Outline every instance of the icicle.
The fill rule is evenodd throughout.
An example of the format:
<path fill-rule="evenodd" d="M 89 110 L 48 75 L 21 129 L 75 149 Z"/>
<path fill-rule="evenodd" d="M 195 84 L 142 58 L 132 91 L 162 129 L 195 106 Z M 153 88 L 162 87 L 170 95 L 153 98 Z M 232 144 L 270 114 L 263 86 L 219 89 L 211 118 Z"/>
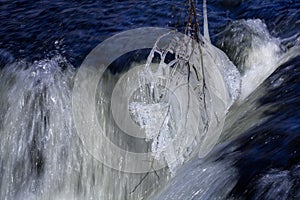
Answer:
<path fill-rule="evenodd" d="M 207 12 L 206 0 L 203 0 L 203 10 L 204 26 L 204 37 L 210 44 L 210 39 L 208 27 L 208 23 Z"/>

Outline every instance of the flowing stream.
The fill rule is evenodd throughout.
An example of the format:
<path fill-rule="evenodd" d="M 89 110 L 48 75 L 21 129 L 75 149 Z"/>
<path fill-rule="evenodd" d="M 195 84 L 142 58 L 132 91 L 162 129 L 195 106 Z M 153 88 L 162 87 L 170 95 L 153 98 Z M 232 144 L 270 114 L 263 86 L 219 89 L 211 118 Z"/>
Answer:
<path fill-rule="evenodd" d="M 111 63 L 95 86 L 96 91 L 87 89 L 82 93 L 76 93 L 81 63 L 85 63 L 84 58 L 95 45 L 118 32 L 142 26 L 174 26 L 177 20 L 173 15 L 182 2 L 158 1 L 137 3 L 130 1 L 105 3 L 100 1 L 79 2 L 71 1 L 42 1 L 32 3 L 25 1 L 4 2 L 0 7 L 0 19 L 3 24 L 0 29 L 0 194 L 2 200 L 61 199 L 109 199 L 114 200 L 161 199 L 300 199 L 300 155 L 299 142 L 300 71 L 299 2 L 294 1 L 258 2 L 239 1 L 235 3 L 225 0 L 208 2 L 208 24 L 204 21 L 204 34 L 199 45 L 189 38 L 170 34 L 166 34 L 170 42 L 166 52 L 161 49 L 158 41 L 152 49 L 131 52 Z M 98 136 L 78 133 L 82 131 L 88 133 L 97 129 L 91 122 L 96 122 L 101 126 L 106 140 L 98 140 Z M 84 114 L 76 111 L 74 99 L 95 92 L 95 98 L 82 98 Z M 126 151 L 119 160 L 119 151 L 111 148 L 111 143 Z M 269 16 L 257 10 L 268 11 L 268 7 L 276 20 L 273 24 Z M 134 159 L 137 154 L 146 154 L 144 162 Z M 142 132 L 128 134 L 133 126 Z M 103 155 L 106 163 L 97 157 L 97 153 Z M 128 111 L 122 113 L 123 103 Z M 123 48 L 116 41 L 115 48 Z M 202 4 L 196 6 L 202 13 Z M 93 113 L 88 112 L 94 107 Z M 188 69 L 187 63 L 192 63 Z"/>

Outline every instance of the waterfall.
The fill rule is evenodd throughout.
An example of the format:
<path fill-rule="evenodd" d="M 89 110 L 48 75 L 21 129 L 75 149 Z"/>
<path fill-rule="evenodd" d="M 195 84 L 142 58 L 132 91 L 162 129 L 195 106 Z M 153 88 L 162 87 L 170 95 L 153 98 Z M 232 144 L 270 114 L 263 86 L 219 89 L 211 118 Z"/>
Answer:
<path fill-rule="evenodd" d="M 62 13 L 53 26 L 61 31 L 61 35 L 52 36 L 46 26 L 37 27 L 54 17 L 42 18 L 48 14 L 46 5 L 44 10 L 32 8 L 40 4 L 14 2 L 0 11 L 0 16 L 12 11 L 18 16 L 6 27 L 8 34 L 19 39 L 0 42 L 0 199 L 32 200 L 103 199 L 107 200 L 174 199 L 238 199 L 250 196 L 256 199 L 280 198 L 284 199 L 299 198 L 299 151 L 297 147 L 299 124 L 297 109 L 300 99 L 293 94 L 299 90 L 295 76 L 299 71 L 299 34 L 284 39 L 274 35 L 261 19 L 232 20 L 222 32 L 217 35 L 219 42 L 214 46 L 215 30 L 209 30 L 206 1 L 203 0 L 203 35 L 194 27 L 189 27 L 183 35 L 177 30 L 150 27 L 127 30 L 131 23 L 142 25 L 141 18 L 132 16 L 142 14 L 132 10 L 127 14 L 127 1 L 104 5 L 99 1 L 89 1 L 83 6 L 78 1 L 73 8 L 69 2 L 54 1 L 48 11 Z M 73 59 L 78 55 L 82 56 L 98 42 L 99 27 L 112 34 L 115 30 L 126 30 L 104 41 L 87 55 L 80 68 L 74 66 Z M 147 20 L 149 26 L 157 23 L 156 17 L 164 16 L 166 8 L 162 5 L 170 3 L 157 1 L 149 6 L 146 1 L 137 5 L 139 9 L 147 11 L 158 8 L 159 14 Z M 25 44 L 31 47 L 28 53 L 19 42 L 25 40 L 19 27 L 24 28 L 25 35 L 34 36 L 46 47 L 53 38 L 54 44 L 45 55 L 39 51 L 44 48 L 30 40 Z M 129 59 L 117 55 L 130 55 L 126 48 L 148 52 L 144 59 L 125 64 Z M 28 24 L 18 21 L 24 16 L 17 14 L 23 5 L 27 19 L 37 18 L 44 22 Z M 215 4 L 225 4 L 233 11 L 246 1 L 235 3 L 223 0 L 211 2 Z M 279 67 L 293 71 L 289 74 L 276 74 L 268 78 Z M 98 26 L 98 21 L 87 22 L 87 13 L 106 22 Z M 294 81 L 287 89 L 282 87 L 290 77 Z M 82 38 L 88 40 L 84 50 L 80 51 Z M 220 13 L 226 22 L 228 15 L 227 10 Z M 100 16 L 95 2 L 105 13 Z M 121 24 L 119 14 L 128 20 Z M 66 21 L 63 16 L 69 16 L 74 22 Z M 274 115 L 276 111 L 285 113 L 278 117 Z M 275 104 L 268 98 L 275 98 Z M 130 1 L 131 8 L 136 5 Z M 97 26 L 97 31 L 90 29 Z M 31 52 L 38 51 L 38 56 Z"/>

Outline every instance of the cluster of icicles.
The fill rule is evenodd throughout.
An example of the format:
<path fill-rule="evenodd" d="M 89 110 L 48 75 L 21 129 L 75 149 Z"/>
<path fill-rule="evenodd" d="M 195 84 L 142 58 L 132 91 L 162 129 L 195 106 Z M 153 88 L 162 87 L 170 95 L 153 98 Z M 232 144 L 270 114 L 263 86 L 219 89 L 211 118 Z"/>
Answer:
<path fill-rule="evenodd" d="M 144 69 L 139 73 L 140 83 L 140 98 L 130 103 L 129 108 L 136 122 L 145 130 L 146 136 L 146 140 L 151 141 L 151 152 L 155 159 L 167 163 L 171 172 L 174 172 L 178 166 L 182 164 L 194 152 L 199 152 L 201 156 L 205 156 L 216 143 L 218 138 L 218 132 L 220 133 L 223 125 L 222 121 L 227 110 L 238 97 L 240 93 L 240 74 L 236 68 L 222 51 L 211 45 L 210 41 L 201 36 L 202 44 L 198 43 L 191 37 L 171 32 L 160 37 L 155 44 L 148 58 Z M 170 42 L 166 48 L 160 48 L 160 41 L 169 39 Z M 156 54 L 159 57 L 158 62 L 154 62 Z"/>

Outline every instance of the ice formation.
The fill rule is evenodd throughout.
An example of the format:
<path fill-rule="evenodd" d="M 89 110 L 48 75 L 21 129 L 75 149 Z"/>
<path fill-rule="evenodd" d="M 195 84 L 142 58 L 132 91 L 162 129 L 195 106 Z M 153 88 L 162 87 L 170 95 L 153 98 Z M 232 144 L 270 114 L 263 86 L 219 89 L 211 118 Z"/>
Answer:
<path fill-rule="evenodd" d="M 240 92 L 240 77 L 239 72 L 223 52 L 215 47 L 202 36 L 202 44 L 197 42 L 188 36 L 171 32 L 159 38 L 149 56 L 144 69 L 139 74 L 141 88 L 139 93 L 140 98 L 130 103 L 129 108 L 138 124 L 145 130 L 147 140 L 152 142 L 152 153 L 155 159 L 167 162 L 171 172 L 175 171 L 177 167 L 181 164 L 197 149 L 202 157 L 207 154 L 217 141 L 222 128 L 222 122 L 227 110 L 238 97 Z M 169 46 L 165 49 L 160 48 L 159 42 L 169 36 L 170 42 Z M 159 63 L 153 62 L 155 54 L 159 55 Z M 175 58 L 167 61 L 168 56 L 172 55 Z"/>

